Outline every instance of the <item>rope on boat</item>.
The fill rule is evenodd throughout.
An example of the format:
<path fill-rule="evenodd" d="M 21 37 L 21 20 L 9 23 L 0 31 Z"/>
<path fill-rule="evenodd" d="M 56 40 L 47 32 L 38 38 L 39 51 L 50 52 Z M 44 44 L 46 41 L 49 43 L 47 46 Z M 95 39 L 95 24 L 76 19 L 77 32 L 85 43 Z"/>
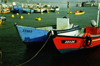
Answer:
<path fill-rule="evenodd" d="M 36 57 L 44 47 L 50 38 L 52 34 L 50 32 L 48 39 L 46 41 L 36 54 L 31 58 L 25 62 L 18 65 L 15 66 L 21 66 L 27 63 Z"/>

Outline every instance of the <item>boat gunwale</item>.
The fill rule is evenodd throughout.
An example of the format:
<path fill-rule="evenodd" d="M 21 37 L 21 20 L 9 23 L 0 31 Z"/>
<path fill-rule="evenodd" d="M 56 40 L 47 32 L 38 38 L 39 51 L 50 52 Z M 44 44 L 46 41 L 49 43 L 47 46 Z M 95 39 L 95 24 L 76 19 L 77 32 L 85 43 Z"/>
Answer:
<path fill-rule="evenodd" d="M 86 38 L 86 37 L 82 37 L 82 36 L 67 36 L 67 35 L 56 35 L 60 33 L 55 34 L 54 37 L 72 37 L 72 38 Z M 67 33 L 73 31 L 79 30 L 83 28 L 79 28 L 79 29 L 71 30 L 71 31 L 68 31 L 68 32 L 64 30 L 61 31 L 65 31 L 65 32 L 62 33 Z M 99 38 L 100 36 L 91 37 L 91 38 Z M 91 34 L 91 35 L 94 35 L 94 34 Z M 95 35 L 98 35 L 98 34 L 95 34 Z M 84 27 L 83 29 L 85 29 Z M 70 30 L 70 29 L 69 29 Z M 84 32 L 85 33 L 85 32 Z M 99 34 L 100 35 L 100 34 Z"/>
<path fill-rule="evenodd" d="M 55 35 L 55 37 L 67 37 L 78 38 L 86 38 L 86 37 L 74 36 L 69 36 L 59 35 Z M 98 37 L 90 37 L 93 38 L 100 38 L 100 36 L 96 36 Z"/>

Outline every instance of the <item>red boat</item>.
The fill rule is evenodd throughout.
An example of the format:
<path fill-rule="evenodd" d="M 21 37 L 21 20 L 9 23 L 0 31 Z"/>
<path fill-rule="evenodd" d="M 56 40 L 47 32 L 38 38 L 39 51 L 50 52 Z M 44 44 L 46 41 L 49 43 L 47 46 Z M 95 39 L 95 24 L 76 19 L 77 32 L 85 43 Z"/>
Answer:
<path fill-rule="evenodd" d="M 54 43 L 56 47 L 59 51 L 59 52 L 64 53 L 72 51 L 84 49 L 94 47 L 100 45 L 100 29 L 99 29 L 96 27 L 85 27 L 87 28 L 82 28 L 77 30 L 68 32 L 57 34 L 55 38 L 53 38 Z M 85 29 L 85 33 L 84 31 Z"/>
<path fill-rule="evenodd" d="M 91 20 L 91 23 L 92 27 L 88 27 L 75 30 L 69 32 L 65 32 L 67 31 L 61 33 L 57 33 L 57 31 L 55 31 L 53 32 L 52 30 L 52 36 L 54 32 L 54 36 L 56 33 L 56 35 L 53 39 L 55 45 L 58 50 L 62 53 L 64 53 L 72 51 L 79 50 L 83 49 L 90 48 L 100 45 L 100 28 L 98 28 L 99 16 L 100 4 L 99 2 L 98 8 L 97 23 L 93 20 Z"/>

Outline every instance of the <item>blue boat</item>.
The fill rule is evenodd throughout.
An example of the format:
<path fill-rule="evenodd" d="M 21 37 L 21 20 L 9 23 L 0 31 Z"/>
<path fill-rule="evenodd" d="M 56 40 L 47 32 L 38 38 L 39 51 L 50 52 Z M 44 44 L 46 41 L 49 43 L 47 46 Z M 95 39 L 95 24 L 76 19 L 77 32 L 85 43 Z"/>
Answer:
<path fill-rule="evenodd" d="M 27 8 L 23 8 L 23 12 L 28 13 L 33 13 L 34 11 L 34 10 Z"/>
<path fill-rule="evenodd" d="M 38 28 L 33 27 L 29 27 L 17 25 L 15 25 L 20 36 L 23 42 L 29 43 L 27 42 L 31 43 L 29 42 L 45 42 L 48 38 L 48 36 L 51 30 L 57 31 L 57 33 L 62 33 L 60 32 L 67 31 L 65 32 L 74 30 L 79 29 L 79 26 L 78 25 L 74 25 L 74 27 L 71 23 L 69 26 L 69 22 L 66 21 L 67 19 L 69 21 L 69 19 L 63 18 L 58 18 L 57 21 L 57 27 L 56 25 L 44 27 L 36 27 Z M 60 22 L 61 21 L 63 22 Z"/>
<path fill-rule="evenodd" d="M 24 42 L 45 42 L 47 40 L 48 37 L 47 37 L 48 32 L 51 30 L 48 30 L 48 29 L 51 29 L 51 27 L 45 27 L 44 29 L 42 26 L 41 28 L 27 27 L 25 26 L 16 25 L 16 28 L 17 28 L 18 32 L 23 42 L 24 41 Z M 47 29 L 47 28 L 49 28 Z"/>
<path fill-rule="evenodd" d="M 13 8 L 13 10 L 14 8 L 13 13 L 22 13 L 23 12 L 22 5 L 14 5 Z"/>

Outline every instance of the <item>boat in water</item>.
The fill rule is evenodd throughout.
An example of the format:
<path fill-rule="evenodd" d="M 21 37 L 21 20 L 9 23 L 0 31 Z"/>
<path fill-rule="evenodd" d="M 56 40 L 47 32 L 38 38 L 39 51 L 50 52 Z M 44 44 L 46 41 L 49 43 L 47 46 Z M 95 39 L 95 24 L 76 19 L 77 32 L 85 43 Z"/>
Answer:
<path fill-rule="evenodd" d="M 23 42 L 28 42 L 26 43 L 35 42 L 45 42 L 48 38 L 48 33 L 52 30 L 54 30 L 61 33 L 62 32 L 64 32 L 62 30 L 66 31 L 70 31 L 74 30 L 79 29 L 79 26 L 78 25 L 74 25 L 69 23 L 69 19 L 67 18 L 57 18 L 57 25 L 50 26 L 42 27 L 35 27 L 37 28 L 33 27 L 29 27 L 17 25 L 15 25 L 20 36 Z M 66 22 L 66 20 L 67 20 L 67 21 Z"/>
<path fill-rule="evenodd" d="M 23 12 L 28 13 L 33 13 L 34 11 L 34 10 L 27 8 L 23 8 Z"/>
<path fill-rule="evenodd" d="M 100 45 L 100 29 L 98 29 L 95 27 L 86 27 L 86 31 L 85 32 L 85 28 L 80 29 L 68 32 L 60 33 L 57 34 L 55 38 L 53 38 L 54 43 L 59 52 L 64 53 L 73 51 L 78 50 L 89 48 L 94 47 L 98 45 Z M 90 33 L 89 31 L 90 29 Z"/>
<path fill-rule="evenodd" d="M 78 50 L 90 48 L 100 45 L 100 28 L 98 28 L 99 17 L 100 3 L 98 9 L 97 23 L 93 20 L 91 20 L 91 23 L 92 27 L 90 26 L 85 27 L 87 28 L 82 28 L 72 31 L 66 32 L 66 31 L 62 33 L 57 33 L 55 30 L 54 32 L 52 31 L 53 36 L 54 34 L 53 38 L 54 36 L 53 41 L 55 45 L 55 46 L 60 53 L 64 53 Z"/>
<path fill-rule="evenodd" d="M 80 15 L 85 14 L 85 11 L 79 10 L 81 11 L 77 11 L 77 9 L 75 15 Z"/>

